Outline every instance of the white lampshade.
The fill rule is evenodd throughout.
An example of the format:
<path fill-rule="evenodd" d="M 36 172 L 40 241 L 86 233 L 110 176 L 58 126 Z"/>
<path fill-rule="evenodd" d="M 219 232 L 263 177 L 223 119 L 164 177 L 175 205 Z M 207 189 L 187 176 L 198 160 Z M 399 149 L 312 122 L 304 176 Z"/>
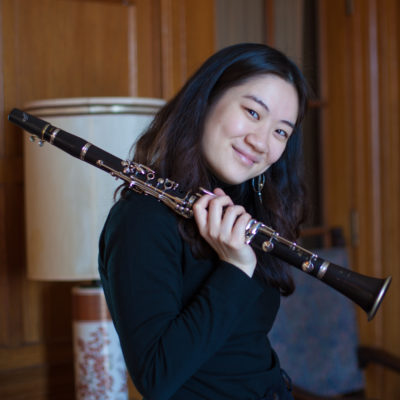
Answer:
<path fill-rule="evenodd" d="M 98 244 L 99 236 L 109 210 L 113 203 L 113 193 L 122 181 L 117 181 L 105 172 L 73 157 L 47 142 L 43 147 L 30 143 L 27 136 L 24 141 L 25 163 L 25 191 L 27 259 L 28 277 L 37 280 L 88 280 L 99 279 L 97 268 Z M 60 129 L 81 137 L 98 147 L 122 159 L 127 159 L 132 145 L 138 136 L 150 122 L 164 101 L 159 99 L 129 98 L 74 98 L 36 101 L 25 105 L 25 111 L 49 122 Z"/>

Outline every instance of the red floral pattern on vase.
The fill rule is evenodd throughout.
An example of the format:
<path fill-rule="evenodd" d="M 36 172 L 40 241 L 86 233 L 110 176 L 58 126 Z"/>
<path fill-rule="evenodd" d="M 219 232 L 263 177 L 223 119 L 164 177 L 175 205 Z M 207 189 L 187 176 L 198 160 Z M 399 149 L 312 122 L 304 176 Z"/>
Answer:
<path fill-rule="evenodd" d="M 76 355 L 75 358 L 75 382 L 77 398 L 81 400 L 128 400 L 127 374 L 118 338 L 112 323 L 108 322 L 79 322 L 75 323 L 75 342 L 74 347 Z"/>

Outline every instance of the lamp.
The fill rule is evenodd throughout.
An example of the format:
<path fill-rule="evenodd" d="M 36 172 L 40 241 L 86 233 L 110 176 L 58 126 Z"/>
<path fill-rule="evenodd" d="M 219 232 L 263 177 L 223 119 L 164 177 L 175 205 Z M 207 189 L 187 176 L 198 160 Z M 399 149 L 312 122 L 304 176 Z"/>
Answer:
<path fill-rule="evenodd" d="M 109 210 L 113 203 L 113 193 L 121 182 L 117 182 L 104 172 L 76 159 L 48 144 L 40 148 L 24 141 L 27 263 L 28 277 L 35 280 L 60 281 L 100 281 L 97 267 L 98 239 Z M 76 398 L 81 399 L 97 398 L 108 399 L 128 399 L 126 371 L 118 339 L 107 309 L 102 288 L 96 284 L 89 287 L 74 287 L 72 291 Z M 75 134 L 122 159 L 127 159 L 132 144 L 149 123 L 164 101 L 157 99 L 131 98 L 73 98 L 34 101 L 25 105 L 25 110 L 68 132 Z"/>

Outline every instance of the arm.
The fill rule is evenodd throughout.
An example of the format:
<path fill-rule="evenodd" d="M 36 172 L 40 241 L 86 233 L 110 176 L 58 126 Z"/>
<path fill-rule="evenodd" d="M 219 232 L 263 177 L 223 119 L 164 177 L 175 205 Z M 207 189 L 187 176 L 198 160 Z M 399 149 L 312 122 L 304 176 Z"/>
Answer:
<path fill-rule="evenodd" d="M 182 303 L 183 279 L 182 274 L 182 241 L 179 236 L 175 217 L 166 207 L 152 199 L 142 196 L 134 195 L 135 203 L 126 200 L 111 217 L 108 222 L 104 237 L 103 263 L 106 269 L 107 285 L 109 287 L 108 302 L 118 332 L 128 368 L 137 387 L 142 394 L 154 400 L 170 398 L 223 344 L 232 331 L 239 316 L 251 305 L 262 291 L 260 286 L 237 268 L 226 262 L 221 261 L 200 289 L 185 307 Z"/>

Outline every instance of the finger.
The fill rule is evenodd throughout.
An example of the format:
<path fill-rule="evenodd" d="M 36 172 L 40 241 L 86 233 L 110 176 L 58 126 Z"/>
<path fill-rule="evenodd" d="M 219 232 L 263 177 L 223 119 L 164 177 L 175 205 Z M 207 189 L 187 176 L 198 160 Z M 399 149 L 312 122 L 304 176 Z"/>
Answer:
<path fill-rule="evenodd" d="M 200 198 L 200 199 L 196 201 L 192 207 L 194 218 L 200 232 L 204 232 L 207 226 L 208 222 L 208 209 L 209 203 L 214 196 L 210 195 L 205 195 Z"/>
<path fill-rule="evenodd" d="M 243 245 L 245 242 L 245 233 L 246 227 L 249 221 L 251 220 L 252 216 L 246 212 L 244 212 L 237 218 L 233 226 L 232 231 L 232 243 L 233 243 L 238 246 Z"/>
<path fill-rule="evenodd" d="M 233 229 L 236 224 L 239 217 L 246 212 L 243 206 L 229 206 L 225 211 L 221 224 L 220 232 L 220 236 L 223 241 L 227 241 L 231 238 Z"/>
<path fill-rule="evenodd" d="M 232 206 L 232 200 L 228 197 L 230 196 L 222 195 L 214 198 L 210 200 L 208 207 L 208 223 L 209 227 L 208 228 L 210 236 L 216 239 L 219 235 L 221 224 L 226 208 Z"/>

